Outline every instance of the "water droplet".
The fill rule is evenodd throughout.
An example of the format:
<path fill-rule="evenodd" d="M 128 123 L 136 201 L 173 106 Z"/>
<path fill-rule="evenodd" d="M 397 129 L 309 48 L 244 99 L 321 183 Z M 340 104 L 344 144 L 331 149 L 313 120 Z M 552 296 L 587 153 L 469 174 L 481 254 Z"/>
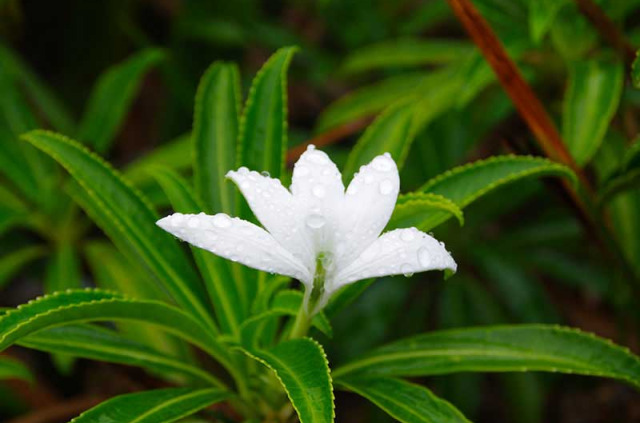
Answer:
<path fill-rule="evenodd" d="M 303 177 L 309 174 L 310 170 L 306 167 L 301 165 L 297 165 L 295 168 L 295 172 L 297 176 L 301 176 Z"/>
<path fill-rule="evenodd" d="M 324 198 L 326 194 L 326 190 L 324 186 L 320 185 L 317 185 L 312 188 L 312 193 L 315 197 L 320 198 Z"/>
<path fill-rule="evenodd" d="M 431 255 L 429 251 L 426 247 L 422 247 L 417 251 L 418 257 L 418 261 L 420 265 L 424 267 L 428 267 L 430 265 L 431 261 Z"/>
<path fill-rule="evenodd" d="M 267 171 L 263 171 L 259 173 L 261 174 L 261 175 L 265 177 L 270 177 L 270 173 Z"/>
<path fill-rule="evenodd" d="M 238 169 L 238 173 L 242 175 L 245 175 L 249 173 L 249 169 L 247 167 L 243 166 Z"/>
<path fill-rule="evenodd" d="M 306 222 L 307 226 L 313 229 L 318 229 L 324 226 L 325 224 L 325 219 L 322 215 L 312 214 L 307 217 Z"/>
<path fill-rule="evenodd" d="M 232 224 L 232 222 L 228 215 L 222 214 L 218 214 L 214 216 L 213 215 L 212 221 L 213 225 L 219 228 L 226 228 L 230 227 Z"/>
<path fill-rule="evenodd" d="M 414 232 L 411 230 L 403 230 L 400 236 L 403 241 L 408 242 L 414 240 L 415 236 Z"/>
<path fill-rule="evenodd" d="M 393 160 L 389 157 L 391 156 L 384 155 L 383 156 L 379 156 L 374 159 L 372 163 L 373 168 L 379 171 L 384 172 L 390 171 L 393 167 Z"/>
<path fill-rule="evenodd" d="M 409 277 L 413 276 L 413 266 L 407 263 L 404 264 L 400 266 L 402 267 L 400 269 L 403 274 L 405 277 Z"/>
<path fill-rule="evenodd" d="M 316 149 L 315 145 L 313 144 L 309 144 L 306 149 L 308 151 L 312 151 Z"/>
<path fill-rule="evenodd" d="M 393 183 L 389 180 L 385 180 L 380 183 L 379 188 L 380 193 L 384 195 L 388 195 L 389 194 L 393 191 L 394 187 Z"/>

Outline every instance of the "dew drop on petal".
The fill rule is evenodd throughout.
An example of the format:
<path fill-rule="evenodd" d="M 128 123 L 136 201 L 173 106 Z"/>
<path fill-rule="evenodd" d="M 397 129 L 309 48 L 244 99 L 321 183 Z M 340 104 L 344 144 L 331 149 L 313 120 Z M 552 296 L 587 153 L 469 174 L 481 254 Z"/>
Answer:
<path fill-rule="evenodd" d="M 218 214 L 213 217 L 213 218 L 212 222 L 215 227 L 222 228 L 227 228 L 231 226 L 232 222 L 230 218 L 226 215 L 222 214 Z"/>
<path fill-rule="evenodd" d="M 393 167 L 393 162 L 391 158 L 385 154 L 386 155 L 376 157 L 373 161 L 372 164 L 373 168 L 379 171 L 384 172 L 390 171 Z"/>
<path fill-rule="evenodd" d="M 309 144 L 306 149 L 308 151 L 312 151 L 316 149 L 315 145 L 313 144 Z"/>
<path fill-rule="evenodd" d="M 247 167 L 243 166 L 238 169 L 238 173 L 242 175 L 245 175 L 249 173 L 249 169 Z"/>
<path fill-rule="evenodd" d="M 307 217 L 306 221 L 306 225 L 311 228 L 314 229 L 318 229 L 324 226 L 325 224 L 325 219 L 323 216 L 316 214 L 312 214 Z"/>
<path fill-rule="evenodd" d="M 408 242 L 414 240 L 415 236 L 412 230 L 405 230 L 404 232 L 403 230 L 400 236 L 400 237 L 403 241 Z"/>
<path fill-rule="evenodd" d="M 410 264 L 406 263 L 402 265 L 401 265 L 400 269 L 403 274 L 405 277 L 409 277 L 413 276 L 413 268 Z"/>
<path fill-rule="evenodd" d="M 381 194 L 386 195 L 390 194 L 393 190 L 394 188 L 393 183 L 389 180 L 385 180 L 381 182 L 379 186 L 379 190 Z"/>
<path fill-rule="evenodd" d="M 418 261 L 420 265 L 424 267 L 428 267 L 431 263 L 431 255 L 426 247 L 423 247 L 418 250 L 417 255 L 418 253 Z"/>
<path fill-rule="evenodd" d="M 326 190 L 324 186 L 320 185 L 317 185 L 312 188 L 312 193 L 315 197 L 320 198 L 324 198 L 326 194 Z"/>
<path fill-rule="evenodd" d="M 263 171 L 259 173 L 261 174 L 261 175 L 265 177 L 270 177 L 270 173 L 267 171 Z"/>

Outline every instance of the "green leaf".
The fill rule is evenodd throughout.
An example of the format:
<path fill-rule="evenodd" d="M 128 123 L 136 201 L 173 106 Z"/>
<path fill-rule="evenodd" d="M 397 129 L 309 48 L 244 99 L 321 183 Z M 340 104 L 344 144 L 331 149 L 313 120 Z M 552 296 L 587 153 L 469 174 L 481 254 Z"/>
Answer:
<path fill-rule="evenodd" d="M 437 226 L 451 217 L 455 217 L 458 221 L 460 225 L 464 225 L 464 218 L 462 210 L 452 201 L 447 198 L 437 194 L 428 193 L 414 192 L 415 193 L 404 194 L 399 196 L 391 218 L 387 226 L 387 230 L 400 228 L 415 227 L 423 231 L 428 231 Z"/>
<path fill-rule="evenodd" d="M 568 177 L 575 182 L 575 176 L 571 170 L 565 166 L 547 159 L 529 156 L 508 156 L 495 156 L 488 159 L 478 161 L 454 168 L 428 181 L 419 191 L 441 195 L 451 200 L 461 208 L 465 207 L 482 196 L 502 186 L 525 178 L 551 175 Z"/>
<path fill-rule="evenodd" d="M 121 395 L 104 402 L 73 419 L 68 423 L 95 423 L 99 422 L 138 423 L 169 423 L 191 415 L 214 403 L 222 401 L 230 397 L 230 393 L 224 390 L 216 389 L 168 388 Z"/>
<path fill-rule="evenodd" d="M 600 201 L 603 202 L 610 199 L 618 194 L 630 189 L 637 188 L 640 181 L 640 137 L 626 150 L 622 159 L 622 164 L 606 179 L 600 192 Z"/>
<path fill-rule="evenodd" d="M 542 325 L 515 325 L 439 331 L 404 339 L 380 348 L 334 371 L 333 375 L 336 380 L 349 376 L 365 377 L 374 376 L 422 376 L 466 372 L 548 371 L 615 378 L 640 387 L 640 359 L 624 348 L 615 345 L 610 341 L 570 328 Z"/>
<path fill-rule="evenodd" d="M 243 295 L 240 291 L 243 287 L 238 284 L 234 278 L 228 261 L 215 255 L 208 251 L 195 247 L 190 247 L 204 281 L 217 318 L 222 330 L 226 333 L 237 333 L 239 325 L 248 311 L 242 300 Z M 198 213 L 202 211 L 186 182 L 175 173 L 167 169 L 157 168 L 154 172 L 155 177 L 169 198 L 175 211 L 183 213 Z"/>
<path fill-rule="evenodd" d="M 580 165 L 585 165 L 590 161 L 600 146 L 610 123 L 618 107 L 624 82 L 624 71 L 621 63 L 609 63 L 601 61 L 592 60 L 575 62 L 570 68 L 569 83 L 564 100 L 563 123 L 563 138 L 576 162 Z"/>
<path fill-rule="evenodd" d="M 540 42 L 551 27 L 561 7 L 565 4 L 566 0 L 528 0 L 529 12 L 529 29 L 531 38 L 535 44 L 539 44 Z"/>
<path fill-rule="evenodd" d="M 23 268 L 30 263 L 46 254 L 46 249 L 38 245 L 21 248 L 3 255 L 0 259 L 0 289 L 9 282 L 10 282 L 13 276 Z"/>
<path fill-rule="evenodd" d="M 340 72 L 344 74 L 352 74 L 376 69 L 387 68 L 407 67 L 423 65 L 435 65 L 456 62 L 465 57 L 473 51 L 473 46 L 467 42 L 457 40 L 437 39 L 399 39 L 363 47 L 351 53 L 345 60 L 341 68 Z"/>
<path fill-rule="evenodd" d="M 33 378 L 30 371 L 21 363 L 13 359 L 5 357 L 0 357 L 0 380 L 13 379 L 18 379 L 31 382 Z"/>
<path fill-rule="evenodd" d="M 144 75 L 149 69 L 159 63 L 165 57 L 161 49 L 148 49 L 137 53 L 123 62 L 110 68 L 101 75 L 94 88 L 86 107 L 86 111 L 81 121 L 77 137 L 98 152 L 104 152 L 108 150 L 128 111 L 138 90 Z"/>
<path fill-rule="evenodd" d="M 286 73 L 296 48 L 292 47 L 284 47 L 273 54 L 254 78 L 243 113 L 240 124 L 238 151 L 238 166 L 245 166 L 253 170 L 269 172 L 272 177 L 279 178 L 284 169 L 287 146 L 287 106 Z"/>
<path fill-rule="evenodd" d="M 333 422 L 334 416 L 333 389 L 326 356 L 321 346 L 316 342 L 308 338 L 303 338 L 283 342 L 270 349 L 245 351 L 252 357 L 274 371 L 286 391 L 289 398 L 298 415 L 300 423 L 328 423 Z"/>
<path fill-rule="evenodd" d="M 414 128 L 415 104 L 402 102 L 390 107 L 373 122 L 359 139 L 349 155 L 343 171 L 344 180 L 350 180 L 360 167 L 368 163 L 377 156 L 388 152 L 401 170 L 415 136 Z"/>
<path fill-rule="evenodd" d="M 72 117 L 70 113 L 51 90 L 46 85 L 21 58 L 4 45 L 0 44 L 0 61 L 10 75 L 19 82 L 21 86 L 29 98 L 52 126 L 57 130 L 62 132 L 69 133 L 73 131 L 75 125 Z"/>
<path fill-rule="evenodd" d="M 155 148 L 147 154 L 127 166 L 123 172 L 123 175 L 138 187 L 153 180 L 152 175 L 149 169 L 158 166 L 164 166 L 180 172 L 185 171 L 191 168 L 193 157 L 193 153 L 191 149 L 191 134 L 185 134 Z"/>
<path fill-rule="evenodd" d="M 59 326 L 92 321 L 135 321 L 153 324 L 197 346 L 218 360 L 224 365 L 228 365 L 228 355 L 214 339 L 215 334 L 206 328 L 199 322 L 178 308 L 156 301 L 127 299 L 116 293 L 98 290 L 69 290 L 48 295 L 34 300 L 15 309 L 10 310 L 0 317 L 0 352 L 29 335 L 40 330 L 47 329 Z"/>
<path fill-rule="evenodd" d="M 415 73 L 405 74 L 389 78 L 375 84 L 360 88 L 335 101 L 323 112 L 318 121 L 315 132 L 324 132 L 346 123 L 369 117 L 378 113 L 386 108 L 391 104 L 413 98 L 420 87 L 441 84 L 444 80 L 444 74 L 440 72 L 434 72 L 430 74 L 422 73 Z"/>
<path fill-rule="evenodd" d="M 235 168 L 237 155 L 236 147 L 241 96 L 239 72 L 235 65 L 216 61 L 206 72 L 202 78 L 196 95 L 192 139 L 194 158 L 194 179 L 197 195 L 203 202 L 208 212 L 218 212 L 233 213 L 235 194 L 232 184 L 225 180 L 227 172 Z M 265 86 L 254 90 L 266 91 L 278 88 Z M 249 145 L 257 141 L 253 139 L 246 141 Z M 277 139 L 274 145 L 279 145 Z M 269 79 L 269 75 L 262 77 Z M 285 119 L 275 117 L 271 119 Z M 271 113 L 278 112 L 272 109 Z M 284 78 L 280 83 L 284 84 Z"/>
<path fill-rule="evenodd" d="M 220 385 L 219 380 L 200 368 L 185 362 L 180 358 L 171 356 L 164 352 L 158 351 L 143 344 L 124 337 L 115 331 L 91 325 L 71 325 L 38 331 L 18 341 L 18 344 L 25 347 L 56 354 L 63 354 L 75 357 L 142 367 L 162 374 L 167 373 L 182 374 L 209 385 Z"/>
<path fill-rule="evenodd" d="M 204 302 L 206 295 L 198 277 L 183 251 L 173 238 L 155 225 L 158 217 L 146 200 L 108 164 L 76 142 L 61 135 L 45 131 L 33 131 L 23 135 L 24 139 L 48 154 L 65 167 L 77 183 L 71 190 L 74 198 L 124 253 L 137 257 L 173 296 L 177 303 L 213 328 L 215 324 L 207 307 Z"/>
<path fill-rule="evenodd" d="M 469 421 L 450 403 L 437 397 L 427 388 L 401 380 L 390 378 L 369 378 L 361 379 L 354 378 L 350 379 L 341 379 L 337 384 L 366 398 L 382 409 L 396 420 L 403 423 L 468 423 Z"/>
<path fill-rule="evenodd" d="M 56 246 L 54 251 L 48 263 L 45 281 L 45 292 L 50 293 L 67 289 L 81 288 L 81 276 L 80 261 L 74 246 L 67 242 L 59 242 Z"/>

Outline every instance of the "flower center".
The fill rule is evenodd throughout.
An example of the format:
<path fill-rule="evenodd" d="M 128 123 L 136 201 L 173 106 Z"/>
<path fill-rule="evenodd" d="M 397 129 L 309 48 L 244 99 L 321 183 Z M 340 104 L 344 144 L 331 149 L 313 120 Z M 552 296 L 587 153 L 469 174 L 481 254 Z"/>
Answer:
<path fill-rule="evenodd" d="M 331 263 L 331 259 L 332 255 L 330 253 L 322 252 L 316 256 L 316 268 L 311 292 L 307 309 L 312 313 L 313 313 L 320 300 L 324 297 L 325 291 L 325 285 L 327 270 Z"/>

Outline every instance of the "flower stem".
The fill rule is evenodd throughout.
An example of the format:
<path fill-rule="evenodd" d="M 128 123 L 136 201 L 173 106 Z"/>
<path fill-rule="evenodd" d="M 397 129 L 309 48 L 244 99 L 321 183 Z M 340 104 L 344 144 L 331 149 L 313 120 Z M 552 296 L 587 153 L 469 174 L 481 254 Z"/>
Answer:
<path fill-rule="evenodd" d="M 300 338 L 304 337 L 307 333 L 311 325 L 311 320 L 310 318 L 303 303 L 300 308 L 296 317 L 292 328 L 289 334 L 289 339 L 293 339 Z"/>

